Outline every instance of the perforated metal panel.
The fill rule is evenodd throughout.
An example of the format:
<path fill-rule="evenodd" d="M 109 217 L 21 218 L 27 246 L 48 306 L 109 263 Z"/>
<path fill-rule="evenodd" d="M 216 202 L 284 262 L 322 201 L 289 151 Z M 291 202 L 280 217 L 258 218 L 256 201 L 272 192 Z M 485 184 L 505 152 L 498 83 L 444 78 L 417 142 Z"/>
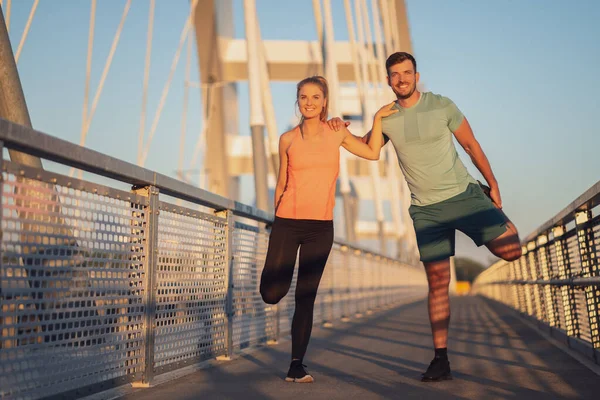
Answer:
<path fill-rule="evenodd" d="M 402 285 L 401 272 L 400 268 L 396 268 L 392 265 L 390 269 L 390 289 L 392 302 L 398 301 L 403 296 L 404 292 Z"/>
<path fill-rule="evenodd" d="M 560 272 L 557 255 L 556 246 L 554 242 L 553 242 L 548 245 L 549 251 L 549 266 L 550 276 L 554 278 L 558 278 L 560 273 Z"/>
<path fill-rule="evenodd" d="M 582 290 L 575 290 L 575 296 L 576 310 L 579 324 L 580 338 L 587 341 L 591 342 L 591 333 L 589 319 L 587 309 L 587 302 L 585 292 Z"/>
<path fill-rule="evenodd" d="M 365 313 L 369 309 L 368 304 L 368 294 L 369 275 L 371 267 L 370 262 L 371 260 L 367 261 L 369 256 L 370 255 L 356 254 L 354 261 L 356 267 L 360 272 L 360 276 L 358 282 L 358 288 L 359 290 L 358 295 L 359 313 Z"/>
<path fill-rule="evenodd" d="M 567 328 L 566 327 L 562 290 L 560 287 L 553 286 L 549 286 L 546 290 L 550 291 L 552 299 L 553 310 L 555 314 L 556 321 L 556 327 L 563 329 Z M 548 257 L 549 275 L 549 279 L 560 279 L 560 270 L 556 248 L 556 244 L 553 242 L 548 244 Z"/>
<path fill-rule="evenodd" d="M 513 291 L 515 291 L 517 310 L 524 312 L 526 311 L 525 299 L 524 294 L 522 289 L 522 285 L 517 284 L 513 285 Z M 521 280 L 522 278 L 520 266 L 520 260 L 516 260 L 511 263 L 511 266 L 513 279 L 517 280 Z"/>
<path fill-rule="evenodd" d="M 372 294 L 373 284 L 373 275 L 375 270 L 376 264 L 375 257 L 369 254 L 362 257 L 357 257 L 356 261 L 359 268 L 363 269 L 360 289 L 361 295 L 361 306 L 362 304 L 361 311 L 363 313 L 373 309 L 372 301 L 373 293 Z"/>
<path fill-rule="evenodd" d="M 211 215 L 161 202 L 158 232 L 158 251 L 156 289 L 156 329 L 154 362 L 158 372 L 170 369 L 174 363 L 178 366 L 183 363 L 207 359 L 225 353 L 225 301 L 227 290 L 225 281 L 227 264 L 226 253 L 226 220 Z"/>
<path fill-rule="evenodd" d="M 259 291 L 260 280 L 265 261 L 268 244 L 268 232 L 236 221 L 233 237 L 233 273 L 232 277 L 233 289 L 233 344 L 235 349 L 244 348 L 274 338 L 276 332 L 275 307 L 264 303 Z"/>
<path fill-rule="evenodd" d="M 231 355 L 234 351 L 289 334 L 295 306 L 294 298 L 298 265 L 288 295 L 275 307 L 265 304 L 258 291 L 267 249 L 268 234 L 261 226 L 267 216 L 257 210 L 235 204 L 138 168 L 132 168 L 106 156 L 88 153 L 93 162 L 72 159 L 69 163 L 101 175 L 117 187 L 135 185 L 135 194 L 3 161 L 1 262 L 0 275 L 0 399 L 36 399 L 51 396 L 81 397 L 93 392 L 133 381 L 151 382 L 156 374 L 220 355 Z M 402 293 L 413 270 L 399 263 L 377 260 L 363 251 L 336 242 L 325 269 L 315 307 L 314 323 L 355 314 L 381 303 L 386 304 Z M 55 156 L 65 157 L 65 143 L 46 137 Z M 422 290 L 426 287 L 425 275 L 421 272 L 413 283 Z M 220 210 L 214 216 L 210 204 Z"/>
<path fill-rule="evenodd" d="M 13 164 L 7 163 L 3 174 L 2 199 L 2 229 L 0 281 L 0 398 L 39 398 L 115 379 L 130 380 L 141 368 L 143 360 L 144 271 L 143 267 L 144 209 L 145 199 L 131 194 L 47 173 L 39 177 L 51 180 L 56 186 L 15 176 Z"/>
<path fill-rule="evenodd" d="M 348 265 L 350 280 L 349 284 L 350 290 L 349 295 L 350 311 L 351 315 L 361 312 L 362 304 L 362 296 L 361 292 L 362 276 L 359 266 L 356 261 L 356 255 L 357 251 L 353 251 L 349 253 Z"/>
<path fill-rule="evenodd" d="M 380 288 L 380 272 L 381 260 L 377 257 L 373 257 L 369 262 L 370 268 L 369 266 L 370 271 L 368 271 L 369 275 L 369 301 L 368 305 L 369 309 L 374 309 L 379 306 L 378 299 Z"/>
<path fill-rule="evenodd" d="M 347 272 L 345 275 L 343 267 L 345 256 L 339 246 L 335 246 L 332 250 L 330 267 L 329 270 L 331 274 L 332 284 L 332 292 L 333 310 L 332 312 L 334 319 L 340 319 L 344 314 L 344 307 L 346 296 L 345 294 L 346 290 L 345 282 L 347 281 Z"/>
<path fill-rule="evenodd" d="M 567 244 L 572 275 L 575 276 L 581 274 L 582 270 L 581 258 L 579 249 L 579 245 L 577 235 L 573 233 L 571 233 L 567 240 Z"/>

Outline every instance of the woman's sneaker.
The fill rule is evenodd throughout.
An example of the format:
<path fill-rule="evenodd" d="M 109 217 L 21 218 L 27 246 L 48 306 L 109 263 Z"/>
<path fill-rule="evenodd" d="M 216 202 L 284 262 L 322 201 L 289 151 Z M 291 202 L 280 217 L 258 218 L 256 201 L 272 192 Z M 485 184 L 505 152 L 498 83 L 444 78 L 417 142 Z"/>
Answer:
<path fill-rule="evenodd" d="M 285 379 L 287 382 L 304 383 L 310 383 L 314 381 L 314 379 L 305 369 L 307 365 L 303 365 L 301 360 L 292 360 L 287 376 Z"/>

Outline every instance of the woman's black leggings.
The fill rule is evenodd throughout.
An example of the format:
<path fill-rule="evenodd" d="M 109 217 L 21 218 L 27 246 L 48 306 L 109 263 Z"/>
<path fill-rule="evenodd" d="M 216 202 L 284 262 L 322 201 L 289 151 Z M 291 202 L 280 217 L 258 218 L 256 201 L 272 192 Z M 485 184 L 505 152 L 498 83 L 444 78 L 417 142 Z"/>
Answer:
<path fill-rule="evenodd" d="M 295 296 L 295 311 L 292 323 L 292 359 L 303 359 L 308 345 L 312 329 L 314 304 L 318 288 L 333 242 L 333 221 L 284 219 L 276 217 L 272 227 L 264 269 L 262 273 L 260 285 L 260 292 L 264 301 L 269 304 L 277 304 L 288 292 L 292 281 L 298 248 L 300 246 L 299 267 Z"/>

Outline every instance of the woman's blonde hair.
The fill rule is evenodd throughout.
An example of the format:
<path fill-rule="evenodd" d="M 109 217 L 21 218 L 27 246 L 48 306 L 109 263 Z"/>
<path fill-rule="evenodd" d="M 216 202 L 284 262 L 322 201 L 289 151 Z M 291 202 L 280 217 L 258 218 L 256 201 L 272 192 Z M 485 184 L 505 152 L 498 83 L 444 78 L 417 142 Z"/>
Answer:
<path fill-rule="evenodd" d="M 300 91 L 304 85 L 309 84 L 313 84 L 317 86 L 322 90 L 324 97 L 325 103 L 321 112 L 320 117 L 320 121 L 326 121 L 328 114 L 328 108 L 329 104 L 328 97 L 329 93 L 327 80 L 321 76 L 312 76 L 304 79 L 297 84 L 297 96 L 296 105 L 298 105 L 298 100 Z M 300 123 L 302 123 L 304 119 L 302 115 Z"/>

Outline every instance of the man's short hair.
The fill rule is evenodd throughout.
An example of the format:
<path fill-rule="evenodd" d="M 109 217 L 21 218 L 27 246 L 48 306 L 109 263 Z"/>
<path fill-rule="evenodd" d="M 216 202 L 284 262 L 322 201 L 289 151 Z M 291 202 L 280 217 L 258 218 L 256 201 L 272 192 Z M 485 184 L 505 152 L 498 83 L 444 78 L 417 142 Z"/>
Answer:
<path fill-rule="evenodd" d="M 410 53 L 404 52 L 397 52 L 392 54 L 387 58 L 386 63 L 386 71 L 389 77 L 389 68 L 406 60 L 410 60 L 413 65 L 415 73 L 417 72 L 417 64 L 415 59 Z"/>

